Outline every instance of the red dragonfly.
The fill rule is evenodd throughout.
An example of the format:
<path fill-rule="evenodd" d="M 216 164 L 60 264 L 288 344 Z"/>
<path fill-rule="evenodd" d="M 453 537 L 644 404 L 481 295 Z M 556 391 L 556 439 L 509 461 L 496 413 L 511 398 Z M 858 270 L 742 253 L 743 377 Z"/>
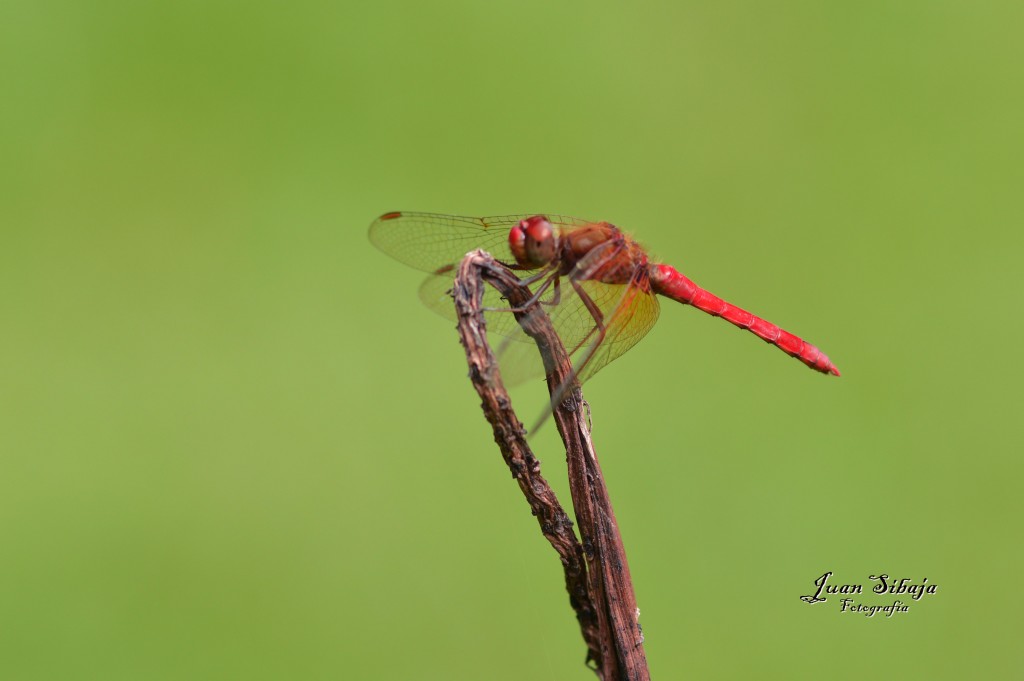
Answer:
<path fill-rule="evenodd" d="M 800 338 L 707 292 L 669 265 L 651 262 L 643 247 L 612 224 L 556 215 L 515 215 L 479 218 L 415 212 L 388 212 L 372 223 L 368 236 L 377 247 L 400 262 L 431 274 L 420 287 L 420 297 L 428 307 L 453 320 L 456 314 L 449 294 L 455 270 L 463 256 L 473 249 L 483 249 L 505 265 L 522 274 L 523 281 L 532 287 L 533 298 L 547 308 L 553 325 L 572 360 L 576 377 L 581 383 L 636 344 L 651 329 L 660 312 L 656 293 L 722 318 L 768 342 L 817 371 L 838 376 L 840 372 L 823 352 Z M 508 379 L 510 358 L 513 383 L 525 377 L 520 367 L 540 364 L 512 357 L 521 353 L 535 356 L 535 348 L 511 314 L 493 314 L 510 311 L 496 291 L 489 290 L 483 304 L 493 312 L 488 315 L 488 329 L 520 343 L 506 343 L 500 350 L 503 374 Z"/>

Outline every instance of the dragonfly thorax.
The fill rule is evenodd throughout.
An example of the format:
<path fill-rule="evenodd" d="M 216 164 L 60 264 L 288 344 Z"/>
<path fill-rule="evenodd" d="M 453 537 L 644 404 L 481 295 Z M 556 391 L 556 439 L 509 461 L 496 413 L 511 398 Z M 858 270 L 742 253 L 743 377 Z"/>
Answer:
<path fill-rule="evenodd" d="M 543 267 L 552 262 L 558 254 L 558 234 L 545 216 L 535 216 L 522 220 L 509 231 L 509 247 L 518 264 L 524 267 L 532 269 Z"/>

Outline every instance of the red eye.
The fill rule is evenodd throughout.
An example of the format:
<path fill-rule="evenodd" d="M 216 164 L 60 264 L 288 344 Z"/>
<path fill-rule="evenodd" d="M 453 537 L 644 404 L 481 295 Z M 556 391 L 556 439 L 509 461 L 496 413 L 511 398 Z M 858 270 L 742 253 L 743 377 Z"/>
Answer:
<path fill-rule="evenodd" d="M 509 238 L 510 249 L 518 264 L 524 267 L 533 268 L 543 267 L 554 259 L 557 251 L 557 238 L 550 222 L 544 216 L 534 216 L 522 221 L 510 231 Z"/>
<path fill-rule="evenodd" d="M 523 220 L 516 226 L 511 229 L 509 235 L 509 246 L 512 253 L 518 264 L 523 265 L 527 265 L 526 246 L 526 225 L 527 221 Z"/>
<path fill-rule="evenodd" d="M 553 229 L 551 224 L 542 216 L 534 216 L 524 221 L 527 236 L 534 242 L 543 242 L 549 240 L 553 234 Z"/>

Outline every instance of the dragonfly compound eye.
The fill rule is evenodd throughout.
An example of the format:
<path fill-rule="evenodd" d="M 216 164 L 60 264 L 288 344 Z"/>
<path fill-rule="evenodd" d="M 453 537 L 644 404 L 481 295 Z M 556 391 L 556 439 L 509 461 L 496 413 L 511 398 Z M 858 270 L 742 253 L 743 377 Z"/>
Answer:
<path fill-rule="evenodd" d="M 508 239 L 510 249 L 517 263 L 521 265 L 525 265 L 527 261 L 526 250 L 526 234 L 525 229 L 526 221 L 524 220 L 510 230 Z"/>
<path fill-rule="evenodd" d="M 557 239 L 551 223 L 544 216 L 535 216 L 522 221 L 510 231 L 509 240 L 510 248 L 517 261 L 521 265 L 531 267 L 541 267 L 548 264 L 555 258 L 557 250 Z"/>

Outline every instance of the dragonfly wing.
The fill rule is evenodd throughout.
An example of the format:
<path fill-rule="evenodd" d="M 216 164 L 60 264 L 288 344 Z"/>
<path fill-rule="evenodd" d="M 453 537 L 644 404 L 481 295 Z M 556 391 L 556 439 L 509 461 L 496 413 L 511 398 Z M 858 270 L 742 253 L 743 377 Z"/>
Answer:
<path fill-rule="evenodd" d="M 532 342 L 522 330 L 512 313 L 508 310 L 510 305 L 495 288 L 485 285 L 482 305 L 483 309 L 492 311 L 485 311 L 488 334 L 496 334 L 523 342 Z M 442 275 L 431 275 L 424 280 L 419 289 L 419 296 L 424 305 L 444 317 L 452 321 L 458 321 L 451 292 L 454 282 L 454 272 Z"/>
<path fill-rule="evenodd" d="M 563 279 L 558 305 L 543 306 L 573 366 L 573 372 L 580 383 L 585 382 L 640 341 L 654 325 L 659 315 L 659 303 L 642 274 L 628 285 L 588 281 L 579 284 L 585 299 Z M 535 342 L 524 333 L 511 313 L 493 312 L 487 316 L 489 332 L 505 335 L 497 351 L 503 377 L 510 386 L 520 383 L 526 379 L 544 376 L 543 365 Z M 602 317 L 604 328 L 603 335 L 592 312 L 593 307 Z M 559 399 L 564 388 L 558 388 L 555 394 Z M 542 299 L 551 301 L 547 293 Z"/>
<path fill-rule="evenodd" d="M 650 331 L 659 316 L 660 307 L 657 298 L 652 292 L 644 271 L 640 270 L 630 285 L 614 287 L 619 295 L 613 304 L 606 304 L 608 293 L 602 290 L 609 285 L 591 281 L 580 282 L 585 294 L 603 302 L 599 306 L 604 314 L 604 333 L 597 332 L 594 336 L 585 338 L 581 347 L 570 351 L 575 374 L 579 382 L 583 383 L 593 377 L 598 371 L 630 349 Z"/>
<path fill-rule="evenodd" d="M 509 386 L 523 383 L 530 379 L 545 376 L 535 343 L 525 334 L 511 311 L 501 311 L 509 308 L 509 304 L 496 289 L 485 285 L 482 308 L 491 310 L 484 313 L 487 332 L 491 339 L 492 348 L 498 358 L 504 382 Z M 443 275 L 431 275 L 424 280 L 419 289 L 420 300 L 430 309 L 453 322 L 458 321 L 451 293 L 454 281 L 454 272 Z"/>
<path fill-rule="evenodd" d="M 371 242 L 381 250 L 402 263 L 425 272 L 434 273 L 457 265 L 465 254 L 475 249 L 483 249 L 508 266 L 515 267 L 516 263 L 508 245 L 508 231 L 522 220 L 529 218 L 532 214 L 525 214 L 485 217 L 456 216 L 418 212 L 390 212 L 376 219 L 370 226 L 369 235 Z M 565 216 L 545 214 L 551 223 L 567 230 L 589 224 L 586 220 Z"/>
<path fill-rule="evenodd" d="M 549 283 L 540 300 L 583 381 L 634 345 L 652 326 L 658 315 L 658 305 L 642 269 L 628 285 L 602 283 L 597 276 L 599 268 L 574 287 L 566 277 L 536 281 L 532 290 Z M 420 300 L 429 308 L 447 318 L 456 320 L 450 293 L 457 264 L 471 249 L 482 248 L 507 265 L 515 265 L 507 240 L 508 229 L 530 216 L 525 214 L 480 218 L 419 213 L 389 213 L 377 219 L 370 228 L 370 240 L 385 252 L 406 264 L 431 273 L 419 289 Z M 543 374 L 533 341 L 526 336 L 515 317 L 508 309 L 509 305 L 493 287 L 485 287 L 483 305 L 489 333 L 506 339 L 495 345 L 507 383 Z M 566 232 L 591 224 L 586 220 L 549 214 L 548 219 Z M 594 254 L 612 263 L 612 254 Z M 518 270 L 526 277 L 529 271 Z"/>
<path fill-rule="evenodd" d="M 582 295 L 563 278 L 557 305 L 542 305 L 573 366 L 575 374 L 581 383 L 592 377 L 601 369 L 635 345 L 655 325 L 660 309 L 658 300 L 649 287 L 644 271 L 640 271 L 636 280 L 627 285 L 606 283 L 592 280 L 578 283 Z M 493 312 L 487 315 L 489 332 L 506 336 L 498 351 L 503 375 L 509 376 L 508 383 L 513 384 L 521 378 L 543 375 L 542 364 L 535 343 L 523 332 L 511 313 Z M 545 293 L 541 300 L 554 303 L 555 294 Z M 593 312 L 598 312 L 604 326 L 603 335 Z"/>
<path fill-rule="evenodd" d="M 586 300 L 563 277 L 558 282 L 559 290 L 552 284 L 541 297 L 542 308 L 549 318 L 567 353 L 584 381 L 638 342 L 656 321 L 659 309 L 656 297 L 638 285 L 607 284 L 599 281 L 584 281 L 579 284 Z M 507 302 L 494 287 L 487 286 L 484 290 L 483 305 L 488 332 L 506 384 L 514 385 L 545 374 L 535 342 L 525 334 Z M 429 308 L 447 319 L 457 321 L 451 294 L 453 274 L 427 276 L 419 290 L 421 301 Z M 601 316 L 606 330 L 602 337 L 591 307 Z"/>

